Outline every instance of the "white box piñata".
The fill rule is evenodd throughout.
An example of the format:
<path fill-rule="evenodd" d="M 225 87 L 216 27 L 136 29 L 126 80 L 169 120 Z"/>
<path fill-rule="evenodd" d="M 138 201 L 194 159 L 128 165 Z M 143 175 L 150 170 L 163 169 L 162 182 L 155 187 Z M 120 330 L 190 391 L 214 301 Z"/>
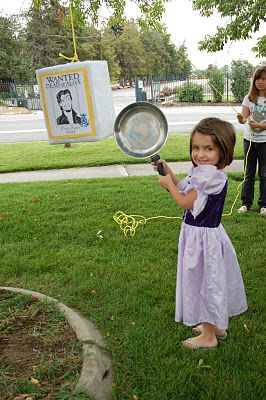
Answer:
<path fill-rule="evenodd" d="M 52 144 L 72 142 L 97 141 L 113 134 L 113 130 L 115 119 L 115 114 L 108 68 L 106 61 L 83 61 L 54 66 L 40 69 L 36 71 L 40 92 L 45 121 L 50 143 Z"/>

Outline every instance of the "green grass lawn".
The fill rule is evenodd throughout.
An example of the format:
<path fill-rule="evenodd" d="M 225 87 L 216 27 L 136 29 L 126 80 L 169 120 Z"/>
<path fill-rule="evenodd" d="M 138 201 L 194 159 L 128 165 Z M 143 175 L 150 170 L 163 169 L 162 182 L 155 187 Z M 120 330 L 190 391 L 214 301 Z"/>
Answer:
<path fill-rule="evenodd" d="M 223 223 L 236 249 L 244 278 L 249 306 L 248 312 L 231 319 L 228 340 L 215 351 L 205 352 L 192 352 L 180 347 L 180 341 L 191 335 L 191 329 L 174 321 L 177 250 L 180 220 L 172 219 L 154 219 L 138 227 L 134 237 L 126 237 L 112 218 L 119 209 L 128 214 L 140 214 L 146 217 L 159 215 L 174 216 L 183 214 L 166 191 L 159 188 L 156 176 L 107 179 L 75 180 L 54 182 L 1 185 L 0 242 L 0 285 L 21 287 L 47 294 L 76 309 L 96 324 L 106 341 L 106 349 L 112 358 L 115 377 L 112 400 L 131 400 L 135 394 L 139 400 L 241 400 L 262 399 L 266 398 L 265 385 L 265 301 L 265 221 L 255 209 L 245 215 L 238 215 L 235 209 L 231 217 L 223 217 Z M 97 157 L 102 162 L 112 156 L 89 152 L 91 145 L 74 145 L 72 149 L 50 147 L 44 143 L 37 143 L 36 148 L 43 148 L 44 155 L 53 152 L 53 163 L 57 162 L 56 152 L 69 155 L 77 147 L 80 159 L 91 163 Z M 240 176 L 230 174 L 229 189 L 224 212 L 228 211 L 235 197 Z M 178 152 L 177 160 L 184 152 L 176 141 L 176 149 L 170 149 L 173 137 L 164 149 L 166 156 Z M 107 142 L 121 158 L 123 157 L 109 138 Z M 41 156 L 30 165 L 41 165 Z M 61 165 L 69 166 L 63 156 Z M 23 168 L 28 167 L 26 158 Z"/>
<path fill-rule="evenodd" d="M 8 144 L 1 144 L 0 149 L 0 172 L 7 172 L 61 168 L 92 166 L 119 164 L 128 164 L 150 162 L 150 158 L 146 159 L 138 159 L 127 156 L 118 148 L 113 137 L 109 137 L 101 141 L 84 143 L 75 143 L 69 148 L 65 148 L 63 144 L 59 145 L 51 145 L 47 142 L 35 142 Z M 184 161 L 189 160 L 189 134 L 170 134 L 165 145 L 160 152 L 161 157 L 169 161 Z M 235 149 L 235 159 L 243 159 L 243 133 L 237 134 L 237 143 Z"/>

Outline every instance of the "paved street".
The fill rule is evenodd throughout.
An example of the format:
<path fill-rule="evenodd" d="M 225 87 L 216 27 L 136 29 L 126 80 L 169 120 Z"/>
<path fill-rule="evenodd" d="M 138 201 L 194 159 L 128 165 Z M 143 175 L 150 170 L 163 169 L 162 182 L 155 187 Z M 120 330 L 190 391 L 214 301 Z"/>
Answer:
<path fill-rule="evenodd" d="M 189 132 L 196 123 L 201 119 L 208 116 L 212 116 L 221 118 L 233 123 L 238 130 L 243 130 L 243 126 L 238 123 L 236 117 L 236 112 L 231 106 L 182 106 L 175 107 L 161 107 L 167 119 L 170 134 L 175 132 L 180 133 Z M 42 111 L 34 111 L 29 114 L 5 115 L 0 115 L 0 143 L 22 142 L 33 141 L 47 141 L 47 134 Z M 112 91 L 116 115 L 127 105 L 135 102 L 135 89 L 121 89 Z M 235 109 L 240 112 L 241 107 L 237 106 Z"/>

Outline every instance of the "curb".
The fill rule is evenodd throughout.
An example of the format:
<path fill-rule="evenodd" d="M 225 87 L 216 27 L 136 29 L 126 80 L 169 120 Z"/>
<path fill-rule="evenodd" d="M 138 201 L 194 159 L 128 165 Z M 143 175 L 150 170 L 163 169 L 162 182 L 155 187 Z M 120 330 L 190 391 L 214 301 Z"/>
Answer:
<path fill-rule="evenodd" d="M 75 388 L 84 390 L 89 394 L 94 396 L 96 400 L 108 400 L 112 390 L 113 373 L 110 359 L 106 354 L 101 351 L 100 347 L 105 345 L 104 341 L 99 331 L 94 327 L 93 323 L 80 315 L 76 311 L 53 298 L 37 292 L 28 290 L 22 288 L 8 287 L 4 287 L 0 286 L 0 289 L 29 295 L 42 301 L 47 301 L 56 303 L 59 309 L 65 316 L 69 324 L 75 332 L 77 339 L 83 342 L 82 351 L 83 362 L 80 376 Z"/>
<path fill-rule="evenodd" d="M 19 107 L 11 106 L 10 107 L 6 106 L 7 107 L 0 107 L 0 115 L 9 115 L 26 114 L 31 114 L 31 111 L 23 107 Z"/>

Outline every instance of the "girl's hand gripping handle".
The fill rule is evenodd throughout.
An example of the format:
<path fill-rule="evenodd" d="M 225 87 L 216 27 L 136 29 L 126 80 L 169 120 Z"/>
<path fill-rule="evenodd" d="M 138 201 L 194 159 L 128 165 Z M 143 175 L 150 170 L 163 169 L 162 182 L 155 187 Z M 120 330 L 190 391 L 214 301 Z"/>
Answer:
<path fill-rule="evenodd" d="M 163 167 L 162 163 L 158 163 L 158 161 L 160 158 L 159 154 L 156 154 L 151 157 L 152 161 L 157 168 L 157 170 L 159 174 L 159 175 L 166 176 L 166 174 Z M 167 188 L 166 190 L 169 192 L 169 191 Z"/>
<path fill-rule="evenodd" d="M 153 162 L 156 167 L 157 165 L 157 170 L 160 175 L 165 176 L 166 174 L 164 170 L 163 166 L 160 162 L 159 164 L 158 161 L 160 158 L 159 154 L 156 154 L 151 157 L 152 161 Z"/>

